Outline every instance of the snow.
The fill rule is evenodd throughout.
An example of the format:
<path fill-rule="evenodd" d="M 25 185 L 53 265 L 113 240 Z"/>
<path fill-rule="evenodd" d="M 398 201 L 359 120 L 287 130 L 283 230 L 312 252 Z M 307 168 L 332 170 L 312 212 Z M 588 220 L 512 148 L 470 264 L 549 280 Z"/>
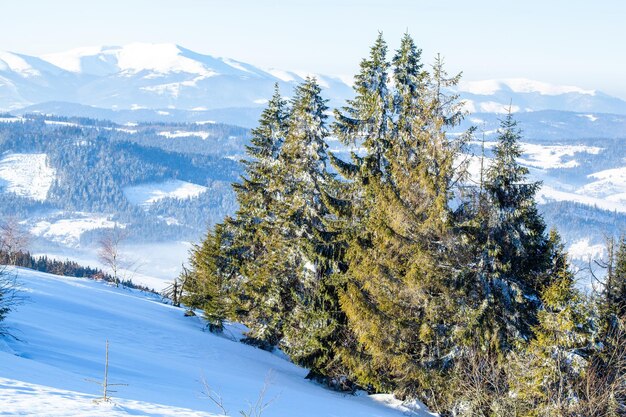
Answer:
<path fill-rule="evenodd" d="M 107 47 L 93 46 L 91 47 L 87 47 L 75 48 L 64 52 L 44 55 L 41 58 L 54 65 L 68 71 L 77 73 L 82 71 L 82 58 L 107 53 Z"/>
<path fill-rule="evenodd" d="M 10 70 L 19 74 L 25 77 L 39 76 L 42 74 L 26 62 L 23 58 L 16 54 L 4 51 L 0 51 L 0 70 Z"/>
<path fill-rule="evenodd" d="M 70 122 L 66 122 L 53 120 L 44 120 L 44 123 L 48 125 L 56 125 L 65 126 L 78 127 L 82 127 L 78 124 Z"/>
<path fill-rule="evenodd" d="M 538 81 L 522 78 L 511 78 L 507 79 L 498 79 L 475 81 L 463 81 L 459 83 L 459 90 L 465 92 L 478 95 L 493 95 L 502 90 L 510 90 L 516 93 L 538 93 L 542 95 L 552 96 L 570 93 L 575 93 L 594 96 L 597 92 L 594 90 L 587 90 L 574 86 L 570 86 L 556 85 Z"/>
<path fill-rule="evenodd" d="M 46 154 L 31 154 L 10 153 L 2 155 L 0 162 L 0 186 L 3 186 L 6 192 L 12 192 L 18 195 L 41 201 L 45 200 L 56 174 L 55 170 L 48 165 Z"/>
<path fill-rule="evenodd" d="M 212 134 L 206 131 L 177 131 L 173 132 L 165 131 L 157 133 L 159 136 L 163 136 L 168 138 L 191 137 L 199 137 L 205 140 Z"/>
<path fill-rule="evenodd" d="M 601 171 L 588 175 L 588 178 L 595 180 L 578 189 L 577 192 L 604 199 L 610 202 L 620 203 L 626 207 L 626 167 L 621 167 Z"/>
<path fill-rule="evenodd" d="M 265 70 L 267 72 L 280 80 L 285 82 L 289 82 L 296 81 L 296 76 L 293 74 L 287 71 L 282 70 L 273 68 L 270 68 Z"/>
<path fill-rule="evenodd" d="M 124 192 L 127 198 L 132 204 L 145 206 L 166 198 L 186 199 L 194 197 L 206 191 L 207 187 L 179 180 L 167 180 L 167 181 L 155 183 L 146 183 L 133 186 L 125 187 Z"/>
<path fill-rule="evenodd" d="M 251 71 L 245 67 L 243 63 L 227 58 L 222 58 L 222 61 L 226 64 L 236 69 L 237 70 L 250 73 Z"/>
<path fill-rule="evenodd" d="M 526 143 L 521 143 L 525 159 L 520 159 L 520 163 L 530 166 L 542 169 L 571 168 L 578 166 L 578 162 L 574 160 L 564 162 L 563 159 L 566 155 L 572 157 L 578 153 L 586 153 L 596 155 L 600 153 L 603 149 L 598 147 L 579 145 L 558 145 L 550 146 Z"/>
<path fill-rule="evenodd" d="M 584 115 L 579 115 L 579 117 L 584 117 L 588 119 L 592 122 L 596 122 L 594 121 L 598 120 L 598 117 L 593 115 L 594 114 L 582 114 Z"/>
<path fill-rule="evenodd" d="M 605 245 L 601 244 L 591 244 L 589 238 L 584 238 L 576 241 L 571 244 L 567 250 L 570 257 L 574 259 L 586 261 L 590 259 L 599 259 L 604 255 Z"/>
<path fill-rule="evenodd" d="M 550 186 L 543 185 L 537 194 L 537 200 L 541 203 L 551 201 L 571 201 L 597 207 L 606 210 L 626 213 L 626 205 L 622 202 L 617 202 L 606 199 L 583 194 L 581 190 L 577 190 L 576 193 L 558 190 Z"/>
<path fill-rule="evenodd" d="M 9 272 L 15 271 L 29 300 L 8 317 L 6 324 L 20 340 L 8 339 L 0 340 L 0 411 L 4 415 L 87 416 L 219 416 L 221 411 L 203 394 L 203 380 L 222 397 L 229 416 L 237 415 L 257 399 L 265 381 L 268 380 L 265 400 L 273 400 L 263 415 L 267 417 L 287 416 L 312 417 L 337 416 L 355 417 L 430 416 L 419 402 L 403 403 L 388 396 L 347 395 L 330 391 L 304 379 L 307 371 L 292 364 L 282 357 L 235 341 L 244 329 L 238 325 L 228 325 L 224 334 L 220 336 L 204 331 L 204 322 L 197 317 L 184 317 L 181 309 L 162 303 L 159 297 L 84 279 L 60 277 L 24 269 L 9 268 Z M 100 387 L 86 380 L 102 380 L 106 339 L 109 341 L 109 382 L 128 384 L 115 387 L 112 404 L 92 402 L 100 392 Z"/>
<path fill-rule="evenodd" d="M 116 222 L 110 220 L 109 216 L 101 214 L 85 213 L 75 212 L 68 216 L 67 214 L 60 212 L 53 215 L 48 218 L 37 221 L 30 229 L 30 233 L 36 236 L 42 237 L 53 242 L 59 243 L 69 247 L 77 247 L 80 242 L 80 238 L 83 233 L 90 230 L 105 228 L 112 228 L 116 226 Z"/>
<path fill-rule="evenodd" d="M 137 42 L 122 46 L 106 47 L 108 46 L 80 48 L 60 53 L 45 55 L 41 58 L 68 71 L 79 73 L 84 71 L 85 58 L 94 58 L 104 63 L 111 64 L 111 72 L 125 72 L 130 75 L 145 71 L 150 71 L 152 77 L 157 77 L 161 74 L 181 72 L 209 76 L 217 74 L 205 66 L 200 62 L 184 56 L 179 46 L 171 43 L 158 44 Z"/>
<path fill-rule="evenodd" d="M 21 117 L 0 117 L 0 123 L 12 123 L 21 122 L 25 120 Z"/>

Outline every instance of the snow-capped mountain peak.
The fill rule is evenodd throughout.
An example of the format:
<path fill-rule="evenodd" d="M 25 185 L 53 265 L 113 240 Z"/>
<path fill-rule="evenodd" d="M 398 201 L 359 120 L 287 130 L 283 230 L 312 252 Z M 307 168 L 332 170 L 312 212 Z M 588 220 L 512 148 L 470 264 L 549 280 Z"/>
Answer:
<path fill-rule="evenodd" d="M 158 74 L 176 73 L 180 72 L 208 76 L 216 73 L 198 61 L 185 55 L 186 50 L 173 43 L 154 44 L 148 43 L 132 43 L 124 46 L 102 46 L 79 48 L 64 52 L 42 56 L 43 59 L 70 72 L 97 75 L 102 75 L 103 70 L 110 74 L 121 72 L 133 74 L 146 71 Z"/>
<path fill-rule="evenodd" d="M 14 53 L 10 52 L 0 51 L 0 71 L 11 71 L 17 73 L 22 76 L 26 77 L 38 76 L 42 74 L 30 64 L 29 64 L 25 58 L 19 54 Z"/>
<path fill-rule="evenodd" d="M 493 95 L 499 92 L 506 91 L 517 93 L 535 93 L 547 96 L 555 96 L 563 94 L 572 93 L 595 96 L 596 90 L 586 90 L 576 86 L 556 85 L 539 81 L 523 78 L 508 78 L 506 79 L 495 79 L 476 81 L 464 81 L 459 84 L 459 91 L 477 95 Z"/>

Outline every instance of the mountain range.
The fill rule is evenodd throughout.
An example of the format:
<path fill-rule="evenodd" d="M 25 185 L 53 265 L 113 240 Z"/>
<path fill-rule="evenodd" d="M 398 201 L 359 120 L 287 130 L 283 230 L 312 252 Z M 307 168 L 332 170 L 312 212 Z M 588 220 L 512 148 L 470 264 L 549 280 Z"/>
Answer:
<path fill-rule="evenodd" d="M 285 95 L 289 96 L 294 85 L 300 82 L 308 75 L 317 76 L 331 107 L 340 106 L 353 93 L 349 81 L 342 77 L 272 69 L 263 69 L 248 63 L 199 53 L 175 44 L 132 43 L 124 46 L 103 46 L 80 48 L 58 53 L 36 56 L 12 52 L 0 52 L 0 109 L 10 111 L 25 108 L 35 111 L 50 109 L 52 101 L 57 114 L 71 115 L 70 110 L 77 105 L 91 106 L 92 113 L 102 111 L 135 111 L 136 120 L 157 119 L 163 121 L 191 121 L 195 112 L 201 118 L 210 112 L 222 121 L 236 124 L 237 116 L 244 120 L 240 125 L 248 125 L 271 94 L 274 84 L 278 83 Z M 496 80 L 463 81 L 456 90 L 466 102 L 467 109 L 472 112 L 501 113 L 511 106 L 514 111 L 558 110 L 563 111 L 626 114 L 626 101 L 595 90 L 587 90 L 573 86 L 558 86 L 521 78 Z M 146 111 L 157 109 L 162 113 Z"/>

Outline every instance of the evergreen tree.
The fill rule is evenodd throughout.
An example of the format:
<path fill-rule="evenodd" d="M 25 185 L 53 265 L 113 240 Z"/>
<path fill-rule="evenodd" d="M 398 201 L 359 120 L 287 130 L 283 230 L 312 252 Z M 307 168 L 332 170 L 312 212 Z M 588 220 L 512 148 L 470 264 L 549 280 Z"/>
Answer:
<path fill-rule="evenodd" d="M 230 251 L 232 235 L 224 224 L 217 224 L 214 229 L 208 232 L 206 237 L 200 245 L 195 245 L 191 252 L 190 263 L 190 273 L 185 273 L 185 288 L 181 300 L 190 310 L 197 309 L 202 309 L 204 313 L 204 318 L 208 321 L 211 331 L 222 332 L 224 319 L 229 317 L 229 303 L 226 291 L 227 282 L 232 279 L 236 271 Z"/>
<path fill-rule="evenodd" d="M 540 184 L 527 181 L 528 170 L 519 164 L 518 159 L 521 155 L 519 140 L 522 136 L 510 111 L 502 121 L 493 161 L 486 174 L 484 189 L 476 203 L 474 225 L 474 239 L 476 274 L 468 282 L 475 282 L 472 286 L 471 304 L 468 311 L 464 312 L 466 326 L 461 338 L 498 353 L 505 353 L 514 347 L 516 343 L 524 343 L 532 338 L 532 326 L 537 323 L 537 312 L 540 305 L 539 294 L 552 278 L 546 272 L 550 253 L 545 234 L 545 225 L 537 210 L 534 196 Z"/>
<path fill-rule="evenodd" d="M 557 415 L 562 417 L 575 415 L 582 393 L 578 392 L 582 384 L 588 363 L 587 359 L 591 343 L 592 329 L 590 317 L 581 294 L 575 287 L 574 278 L 567 261 L 564 248 L 556 231 L 552 230 L 549 237 L 549 244 L 552 254 L 548 272 L 551 276 L 551 283 L 541 291 L 542 308 L 538 314 L 538 323 L 534 330 L 535 337 L 522 354 L 514 373 L 516 377 L 511 379 L 513 383 L 512 390 L 523 403 L 524 415 L 552 417 Z"/>
<path fill-rule="evenodd" d="M 393 61 L 395 89 L 390 93 L 385 89 L 384 98 L 376 101 L 369 99 L 372 93 L 357 84 L 355 90 L 357 97 L 353 103 L 366 102 L 369 106 L 353 107 L 349 124 L 339 118 L 335 126 L 338 135 L 352 131 L 369 133 L 362 143 L 367 155 L 352 159 L 358 169 L 348 169 L 348 174 L 353 173 L 355 191 L 352 206 L 353 222 L 359 225 L 348 233 L 346 288 L 341 294 L 341 305 L 347 316 L 360 348 L 350 362 L 354 373 L 362 383 L 371 385 L 380 390 L 392 390 L 403 396 L 415 396 L 421 389 L 431 389 L 439 362 L 448 351 L 444 341 L 448 330 L 445 322 L 448 315 L 446 301 L 451 300 L 445 267 L 446 249 L 443 244 L 448 234 L 450 186 L 454 150 L 442 130 L 451 119 L 446 116 L 455 106 L 454 100 L 445 103 L 440 102 L 446 82 L 443 70 L 431 75 L 423 72 L 419 60 L 421 54 L 407 34 Z M 386 73 L 387 63 L 376 54 L 377 59 L 366 60 L 357 79 L 362 80 L 370 73 Z M 380 38 L 372 49 L 372 54 L 384 52 Z M 369 63 L 378 62 L 379 71 L 372 71 Z M 390 97 L 394 97 L 393 107 L 389 109 Z"/>
<path fill-rule="evenodd" d="M 340 185 L 327 171 L 328 160 L 326 139 L 330 133 L 326 125 L 327 115 L 326 101 L 321 96 L 321 89 L 314 78 L 307 78 L 304 83 L 296 88 L 288 124 L 288 131 L 280 157 L 281 165 L 280 179 L 285 198 L 278 205 L 278 215 L 282 223 L 283 236 L 297 259 L 297 284 L 293 289 L 295 302 L 283 342 L 284 349 L 296 362 L 311 369 L 311 378 L 327 377 L 334 380 L 329 383 L 341 385 L 337 378 L 345 377 L 337 365 L 335 348 L 340 338 L 339 326 L 345 321 L 339 310 L 336 284 L 333 277 L 341 261 L 340 246 L 327 203 Z"/>
<path fill-rule="evenodd" d="M 367 181 L 368 175 L 382 172 L 387 164 L 384 157 L 388 147 L 389 131 L 391 129 L 393 108 L 392 97 L 388 89 L 389 77 L 388 73 L 390 64 L 387 59 L 387 45 L 380 33 L 370 51 L 369 58 L 361 60 L 360 71 L 355 77 L 354 86 L 355 98 L 347 101 L 347 105 L 340 110 L 335 110 L 335 122 L 333 126 L 333 131 L 338 138 L 346 144 L 361 144 L 369 151 L 362 161 L 356 154 L 352 154 L 353 164 L 333 159 L 334 164 L 345 177 L 352 178 L 359 168 L 362 172 L 362 181 Z"/>
<path fill-rule="evenodd" d="M 277 241 L 273 235 L 274 226 L 273 203 L 279 196 L 280 190 L 273 185 L 279 152 L 285 135 L 288 110 L 276 85 L 274 94 L 260 118 L 259 126 L 252 131 L 251 145 L 247 147 L 248 159 L 243 161 L 245 168 L 245 175 L 240 184 L 234 184 L 239 208 L 235 216 L 226 218 L 224 222 L 215 226 L 214 231 L 209 233 L 201 245 L 195 248 L 192 253 L 185 303 L 192 306 L 203 305 L 211 311 L 207 314 L 218 322 L 222 320 L 212 316 L 228 312 L 231 318 L 251 324 L 250 341 L 266 348 L 276 345 L 280 337 L 280 324 L 273 321 L 277 310 L 281 312 L 285 308 L 281 303 L 284 298 L 276 295 L 275 290 L 281 293 L 290 292 L 282 282 L 275 283 L 271 280 L 286 278 L 290 275 L 281 273 L 290 269 L 290 264 L 284 265 L 284 259 L 269 241 Z M 229 303 L 227 307 L 218 303 Z"/>
<path fill-rule="evenodd" d="M 230 226 L 234 230 L 233 251 L 237 256 L 238 281 L 234 288 L 238 289 L 238 294 L 233 293 L 238 310 L 237 317 L 250 327 L 247 342 L 269 350 L 277 345 L 282 335 L 283 317 L 292 307 L 289 300 L 294 277 L 292 271 L 294 263 L 285 249 L 285 241 L 281 238 L 276 211 L 276 202 L 281 199 L 284 192 L 279 183 L 279 157 L 287 130 L 287 122 L 289 110 L 276 85 L 274 94 L 260 118 L 258 127 L 252 130 L 251 145 L 247 147 L 248 159 L 242 161 L 247 169 L 241 184 L 235 186 L 239 208 L 234 218 L 229 220 Z"/>
<path fill-rule="evenodd" d="M 610 315 L 614 317 L 611 321 L 615 322 L 615 318 L 621 318 L 626 316 L 626 237 L 622 236 L 616 244 L 613 238 L 610 239 L 607 250 L 609 257 L 607 264 L 607 271 L 605 279 L 604 291 L 604 301 L 605 305 L 604 312 L 606 316 Z"/>

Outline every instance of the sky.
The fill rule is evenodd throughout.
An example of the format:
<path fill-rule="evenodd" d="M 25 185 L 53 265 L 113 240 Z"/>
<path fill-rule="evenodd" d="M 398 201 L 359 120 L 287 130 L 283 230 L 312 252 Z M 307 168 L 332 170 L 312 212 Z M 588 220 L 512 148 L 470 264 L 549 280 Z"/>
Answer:
<path fill-rule="evenodd" d="M 626 8 L 626 2 L 619 0 L 531 0 L 517 1 L 495 0 L 449 0 L 445 2 L 429 0 L 106 0 L 3 0 L 0 15 L 0 49 L 35 55 L 94 45 L 121 45 L 133 42 L 176 43 L 197 52 L 236 59 L 259 66 L 344 76 L 353 75 L 380 30 L 392 49 L 396 48 L 403 33 L 409 32 L 423 51 L 424 60 L 430 63 L 437 52 L 443 56 L 450 74 L 462 71 L 464 80 L 519 77 L 597 90 L 626 99 Z"/>

